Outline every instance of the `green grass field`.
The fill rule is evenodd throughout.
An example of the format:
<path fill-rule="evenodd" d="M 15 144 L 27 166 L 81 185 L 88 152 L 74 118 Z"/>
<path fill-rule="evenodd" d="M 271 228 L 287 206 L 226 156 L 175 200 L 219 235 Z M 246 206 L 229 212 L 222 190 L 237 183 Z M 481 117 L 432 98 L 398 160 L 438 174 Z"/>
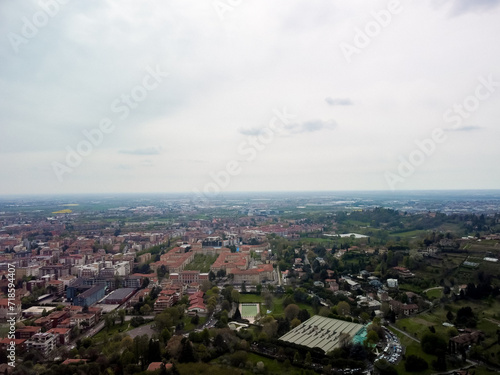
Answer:
<path fill-rule="evenodd" d="M 239 302 L 242 303 L 262 303 L 264 302 L 264 298 L 262 296 L 254 294 L 245 294 L 241 293 L 240 296 Z"/>
<path fill-rule="evenodd" d="M 185 270 L 198 270 L 203 273 L 208 273 L 210 270 L 210 266 L 214 263 L 217 258 L 217 254 L 212 256 L 210 255 L 196 254 L 193 261 L 185 267 Z"/>
<path fill-rule="evenodd" d="M 409 291 L 419 294 L 422 292 L 422 288 L 419 287 L 415 285 L 404 283 L 403 283 L 399 285 L 399 289 L 405 291 Z"/>
<path fill-rule="evenodd" d="M 432 300 L 441 298 L 443 294 L 443 290 L 442 288 L 440 289 L 436 289 L 428 290 L 426 293 L 428 299 Z"/>
<path fill-rule="evenodd" d="M 248 304 L 246 303 L 241 305 L 241 315 L 243 318 L 248 317 L 255 317 L 258 313 L 259 310 L 258 305 L 260 305 L 256 303 L 254 304 Z"/>
<path fill-rule="evenodd" d="M 106 335 L 108 338 L 112 337 L 114 334 L 119 333 L 123 333 L 135 328 L 131 326 L 129 321 L 126 321 L 122 324 L 117 324 L 109 329 L 109 331 L 104 327 L 101 331 L 92 337 L 96 342 L 102 341 Z M 152 323 L 148 323 L 146 324 L 150 324 Z"/>
<path fill-rule="evenodd" d="M 500 346 L 497 342 L 498 338 L 497 331 L 500 327 L 500 320 L 498 316 L 500 309 L 500 302 L 493 300 L 489 302 L 484 301 L 462 300 L 450 304 L 449 307 L 455 316 L 458 310 L 463 307 L 470 306 L 478 320 L 476 328 L 482 331 L 485 335 L 485 339 L 482 345 L 486 348 L 485 353 L 492 363 L 500 364 Z M 420 340 L 425 334 L 430 332 L 429 327 L 433 326 L 437 334 L 447 340 L 450 336 L 450 331 L 452 328 L 445 327 L 441 324 L 447 321 L 446 317 L 447 311 L 442 306 L 434 309 L 430 312 L 425 313 L 409 318 L 401 319 L 396 322 L 397 327 Z"/>
<path fill-rule="evenodd" d="M 251 372 L 244 369 L 237 369 L 233 367 L 228 367 L 220 366 L 216 364 L 199 362 L 201 363 L 180 363 L 176 365 L 180 375 L 191 375 L 195 374 L 200 375 L 242 375 L 251 374 Z"/>
<path fill-rule="evenodd" d="M 255 365 L 259 362 L 263 362 L 265 366 L 266 373 L 269 374 L 283 374 L 283 373 L 295 375 L 304 374 L 304 373 L 311 374 L 316 374 L 312 370 L 310 371 L 295 367 L 292 366 L 287 369 L 284 368 L 283 364 L 275 360 L 265 357 L 259 355 L 254 353 L 248 353 L 248 361 Z"/>
<path fill-rule="evenodd" d="M 413 231 L 399 232 L 394 232 L 390 233 L 390 235 L 395 237 L 398 236 L 405 239 L 419 237 L 426 237 L 424 236 L 428 233 L 427 232 L 426 230 L 411 230 Z"/>

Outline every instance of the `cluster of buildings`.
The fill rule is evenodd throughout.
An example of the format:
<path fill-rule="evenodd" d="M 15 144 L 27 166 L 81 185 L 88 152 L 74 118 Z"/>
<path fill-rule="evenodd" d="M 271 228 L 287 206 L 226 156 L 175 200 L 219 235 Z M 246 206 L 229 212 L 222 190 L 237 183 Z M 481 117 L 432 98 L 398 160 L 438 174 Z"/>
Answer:
<path fill-rule="evenodd" d="M 95 326 L 100 317 L 102 310 L 98 307 L 91 307 L 85 310 L 79 306 L 67 306 L 63 309 L 59 311 L 53 307 L 36 306 L 22 312 L 25 318 L 33 319 L 33 326 L 20 326 L 16 328 L 15 335 L 15 339 L 16 347 L 22 351 L 32 349 L 46 356 L 58 346 L 67 345 L 72 338 L 72 329 L 75 327 L 79 329 L 88 329 Z M 5 338 L 0 341 L 0 349 L 5 349 L 11 340 L 9 338 Z"/>
<path fill-rule="evenodd" d="M 393 278 L 389 278 L 383 283 L 380 279 L 363 269 L 358 276 L 353 277 L 349 276 L 336 276 L 335 272 L 331 270 L 326 270 L 328 278 L 323 281 L 315 281 L 313 286 L 324 288 L 329 290 L 335 294 L 341 294 L 356 302 L 357 306 L 369 312 L 374 312 L 376 316 L 383 316 L 382 307 L 383 303 L 387 304 L 388 308 L 398 316 L 408 316 L 416 314 L 419 310 L 419 306 L 416 302 L 420 297 L 414 293 L 408 291 L 406 294 L 408 302 L 402 302 L 390 297 L 389 292 L 399 292 L 398 285 L 399 279 Z M 300 268 L 304 265 L 302 258 L 296 258 L 292 269 L 292 273 L 300 278 L 306 273 Z M 406 278 L 415 276 L 410 271 L 403 267 L 394 267 L 393 271 L 401 277 Z M 291 272 L 287 270 L 282 272 L 282 276 L 286 283 L 290 276 Z"/>

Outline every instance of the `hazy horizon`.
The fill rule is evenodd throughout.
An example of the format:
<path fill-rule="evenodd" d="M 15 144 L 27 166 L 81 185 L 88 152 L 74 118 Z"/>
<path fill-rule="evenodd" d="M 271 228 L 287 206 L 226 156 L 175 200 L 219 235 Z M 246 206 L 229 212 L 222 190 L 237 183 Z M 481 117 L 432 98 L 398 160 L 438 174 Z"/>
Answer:
<path fill-rule="evenodd" d="M 500 189 L 441 189 L 427 190 L 424 189 L 420 190 L 398 190 L 394 191 L 388 190 L 297 190 L 282 190 L 266 191 L 262 190 L 246 191 L 225 191 L 218 194 L 202 195 L 204 197 L 211 197 L 216 198 L 234 195 L 248 196 L 255 195 L 268 194 L 272 195 L 301 194 L 308 194 L 319 195 L 317 194 L 342 195 L 360 194 L 367 195 L 373 194 L 376 195 L 381 195 L 385 194 L 393 196 L 406 195 L 457 195 L 461 196 L 469 194 L 477 194 L 481 195 L 492 194 L 498 194 L 500 199 Z M 100 197 L 127 196 L 133 197 L 142 195 L 145 196 L 196 196 L 196 193 L 187 191 L 183 192 L 108 192 L 104 193 L 98 192 L 77 192 L 57 194 L 55 193 L 48 193 L 4 194 L 0 195 L 0 199 L 7 198 L 42 197 L 40 198 L 51 197 L 73 197 L 77 196 L 82 197 L 91 197 L 96 196 Z"/>

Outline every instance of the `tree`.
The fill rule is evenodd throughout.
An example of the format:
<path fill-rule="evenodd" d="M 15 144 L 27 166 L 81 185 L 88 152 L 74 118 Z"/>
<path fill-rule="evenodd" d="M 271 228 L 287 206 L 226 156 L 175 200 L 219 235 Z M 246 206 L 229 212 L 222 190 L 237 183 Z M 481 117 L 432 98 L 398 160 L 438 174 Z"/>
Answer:
<path fill-rule="evenodd" d="M 151 311 L 152 310 L 150 306 L 148 304 L 144 304 L 146 305 L 143 305 L 140 309 L 141 314 L 144 315 L 148 315 Z"/>
<path fill-rule="evenodd" d="M 331 311 L 328 307 L 324 306 L 322 306 L 317 314 L 324 317 L 328 317 L 331 313 Z"/>
<path fill-rule="evenodd" d="M 137 327 L 143 324 L 144 324 L 145 321 L 143 317 L 141 316 L 135 316 L 130 320 L 130 324 L 134 327 Z"/>
<path fill-rule="evenodd" d="M 168 328 L 164 328 L 161 332 L 160 334 L 160 338 L 162 339 L 164 343 L 167 343 L 171 337 L 171 334 Z"/>
<path fill-rule="evenodd" d="M 380 339 L 376 331 L 374 330 L 369 330 L 368 334 L 367 332 L 367 337 L 366 339 L 367 343 L 374 345 L 376 345 L 379 341 Z"/>
<path fill-rule="evenodd" d="M 289 304 L 284 310 L 284 314 L 286 318 L 290 321 L 291 321 L 297 317 L 300 311 L 300 307 L 295 304 Z"/>
<path fill-rule="evenodd" d="M 287 295 L 286 295 L 284 299 L 283 300 L 282 304 L 285 309 L 289 304 L 291 304 L 295 303 L 293 296 Z"/>
<path fill-rule="evenodd" d="M 47 287 L 47 291 L 51 294 L 54 294 L 57 290 L 58 288 L 54 285 L 50 285 L 50 283 Z"/>
<path fill-rule="evenodd" d="M 240 293 L 235 289 L 234 288 L 231 292 L 231 298 L 233 302 L 238 303 L 240 299 Z"/>
<path fill-rule="evenodd" d="M 446 315 L 447 320 L 451 322 L 452 320 L 453 322 L 454 317 L 453 313 L 450 311 L 448 311 Z"/>
<path fill-rule="evenodd" d="M 180 336 L 172 336 L 168 341 L 166 349 L 169 356 L 173 358 L 179 358 L 181 351 L 183 348 L 184 343 L 181 341 L 186 340 L 186 339 L 179 335 Z"/>
<path fill-rule="evenodd" d="M 293 359 L 293 363 L 297 364 L 298 362 L 299 364 L 302 360 L 300 355 L 298 351 L 295 351 Z"/>
<path fill-rule="evenodd" d="M 214 347 L 215 347 L 217 352 L 221 354 L 222 353 L 226 352 L 229 349 L 222 335 L 220 333 L 216 335 L 214 339 Z"/>
<path fill-rule="evenodd" d="M 230 311 L 231 309 L 231 303 L 226 300 L 223 300 L 221 306 L 221 310 L 223 310 Z"/>
<path fill-rule="evenodd" d="M 457 312 L 456 321 L 457 325 L 473 328 L 477 325 L 477 321 L 475 316 L 470 306 L 460 308 Z"/>
<path fill-rule="evenodd" d="M 242 350 L 239 350 L 230 356 L 230 361 L 231 365 L 235 367 L 239 367 L 241 365 L 246 363 L 248 357 L 248 353 Z"/>
<path fill-rule="evenodd" d="M 156 340 L 150 339 L 148 347 L 148 353 L 147 351 L 148 356 L 147 358 L 148 362 L 156 362 L 161 360 L 161 352 L 159 340 L 157 338 Z"/>
<path fill-rule="evenodd" d="M 200 290 L 206 293 L 208 290 L 212 288 L 212 282 L 208 280 L 203 280 L 201 284 Z"/>
<path fill-rule="evenodd" d="M 341 301 L 337 304 L 336 309 L 339 315 L 343 316 L 351 314 L 350 313 L 350 306 L 347 302 L 343 301 Z"/>
<path fill-rule="evenodd" d="M 273 296 L 270 292 L 266 291 L 264 293 L 263 291 L 264 304 L 267 309 L 270 310 L 272 309 L 274 297 Z"/>
<path fill-rule="evenodd" d="M 126 312 L 124 309 L 120 309 L 119 311 L 118 309 L 118 313 L 120 320 L 122 326 L 125 320 Z"/>
<path fill-rule="evenodd" d="M 298 314 L 298 320 L 299 318 L 301 322 L 303 322 L 309 319 L 310 317 L 309 311 L 306 309 L 302 309 Z"/>
<path fill-rule="evenodd" d="M 210 342 L 210 334 L 208 330 L 208 329 L 205 328 L 201 333 L 201 337 L 202 341 L 205 345 L 208 345 Z"/>
<path fill-rule="evenodd" d="M 217 271 L 217 275 L 216 273 L 217 278 L 224 278 L 226 275 L 226 271 L 223 269 L 219 269 L 221 270 Z"/>
<path fill-rule="evenodd" d="M 110 316 L 108 315 L 107 314 L 104 318 L 105 323 L 105 327 L 107 331 L 109 331 L 113 325 L 113 322 Z"/>
<path fill-rule="evenodd" d="M 392 366 L 385 359 L 381 359 L 376 362 L 375 361 L 375 366 L 377 369 L 380 375 L 398 375 L 398 373 L 396 369 Z"/>
<path fill-rule="evenodd" d="M 167 272 L 165 265 L 161 265 L 157 270 L 157 275 L 159 279 L 161 279 L 166 276 Z"/>
<path fill-rule="evenodd" d="M 305 357 L 305 361 L 304 361 L 306 365 L 311 365 L 312 361 L 312 357 L 310 352 L 308 351 Z"/>
<path fill-rule="evenodd" d="M 166 367 L 164 363 L 163 362 L 160 366 L 160 370 L 159 375 L 167 375 L 168 373 L 166 369 Z"/>
<path fill-rule="evenodd" d="M 419 372 L 427 370 L 428 366 L 428 363 L 422 358 L 415 355 L 409 355 L 406 359 L 405 366 L 405 370 L 409 372 Z"/>
<path fill-rule="evenodd" d="M 241 313 L 239 309 L 240 308 L 236 308 L 236 310 L 234 314 L 232 319 L 237 321 L 241 319 L 242 317 L 241 318 Z"/>
<path fill-rule="evenodd" d="M 424 335 L 421 341 L 421 346 L 423 351 L 428 354 L 439 355 L 440 351 L 441 352 L 445 353 L 447 348 L 447 344 L 444 339 L 437 335 L 432 333 L 429 333 Z"/>
<path fill-rule="evenodd" d="M 199 317 L 197 314 L 191 318 L 191 323 L 196 326 L 199 324 Z"/>
<path fill-rule="evenodd" d="M 358 361 L 363 361 L 367 358 L 368 354 L 367 349 L 361 344 L 357 343 L 357 344 L 352 345 L 349 352 L 349 358 Z"/>
<path fill-rule="evenodd" d="M 127 350 L 125 350 L 122 354 L 120 358 L 120 361 L 124 367 L 130 364 L 135 364 L 137 361 L 134 355 L 131 351 Z"/>
<path fill-rule="evenodd" d="M 260 295 L 262 291 L 262 284 L 258 283 L 260 284 L 257 284 L 256 289 L 257 294 Z"/>
<path fill-rule="evenodd" d="M 365 312 L 362 312 L 360 315 L 360 319 L 365 323 L 371 320 L 371 318 L 369 314 Z"/>

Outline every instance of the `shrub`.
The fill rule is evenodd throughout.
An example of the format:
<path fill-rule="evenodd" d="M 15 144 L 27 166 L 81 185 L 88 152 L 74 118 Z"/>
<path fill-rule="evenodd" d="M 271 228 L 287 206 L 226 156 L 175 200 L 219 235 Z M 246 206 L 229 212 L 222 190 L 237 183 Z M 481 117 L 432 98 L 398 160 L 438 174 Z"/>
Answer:
<path fill-rule="evenodd" d="M 425 371 L 428 367 L 428 363 L 422 358 L 415 355 L 409 355 L 406 359 L 405 366 L 405 370 L 409 372 L 416 372 Z"/>

